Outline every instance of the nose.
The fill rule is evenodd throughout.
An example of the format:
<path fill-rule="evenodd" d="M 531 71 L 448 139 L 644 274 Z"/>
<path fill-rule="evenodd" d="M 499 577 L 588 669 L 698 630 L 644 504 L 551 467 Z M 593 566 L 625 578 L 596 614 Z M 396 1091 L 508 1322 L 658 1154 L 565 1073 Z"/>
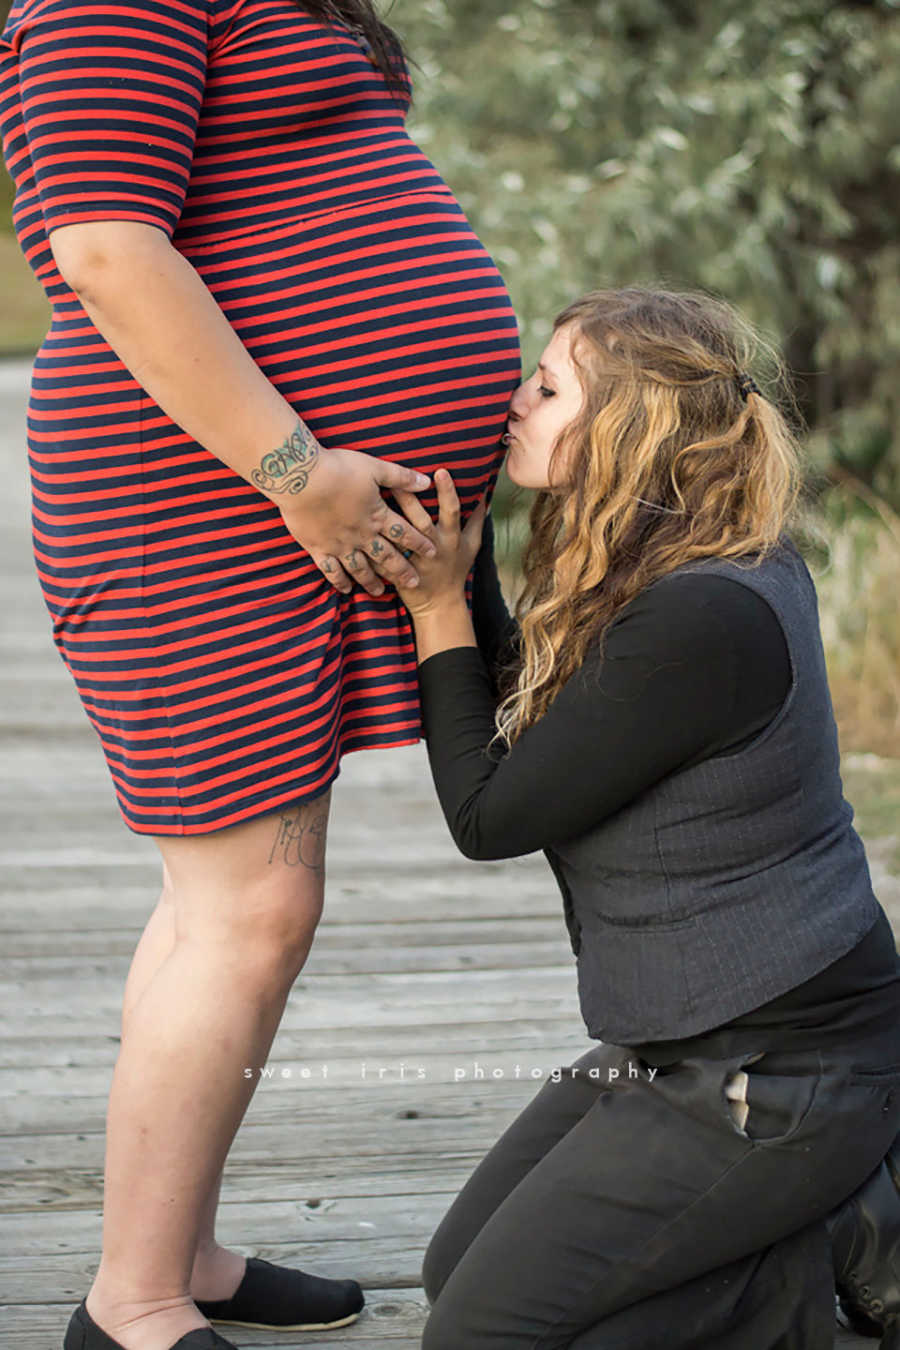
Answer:
<path fill-rule="evenodd" d="M 525 416 L 527 411 L 526 405 L 526 397 L 524 392 L 525 384 L 520 384 L 512 396 L 509 407 L 508 414 L 508 420 L 511 422 L 518 422 Z"/>

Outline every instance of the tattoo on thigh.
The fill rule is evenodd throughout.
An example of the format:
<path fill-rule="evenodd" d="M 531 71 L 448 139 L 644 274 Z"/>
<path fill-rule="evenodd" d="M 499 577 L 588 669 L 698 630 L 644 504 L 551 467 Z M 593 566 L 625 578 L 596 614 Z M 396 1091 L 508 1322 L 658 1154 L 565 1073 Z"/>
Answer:
<path fill-rule="evenodd" d="M 304 804 L 287 808 L 281 813 L 277 824 L 275 837 L 268 860 L 270 864 L 280 860 L 289 866 L 302 866 L 314 872 L 324 872 L 328 808 L 315 804 Z"/>
<path fill-rule="evenodd" d="M 302 491 L 318 458 L 320 446 L 316 438 L 303 421 L 298 419 L 295 427 L 279 448 L 264 455 L 258 467 L 252 471 L 251 478 L 253 483 L 264 492 L 296 494 Z"/>

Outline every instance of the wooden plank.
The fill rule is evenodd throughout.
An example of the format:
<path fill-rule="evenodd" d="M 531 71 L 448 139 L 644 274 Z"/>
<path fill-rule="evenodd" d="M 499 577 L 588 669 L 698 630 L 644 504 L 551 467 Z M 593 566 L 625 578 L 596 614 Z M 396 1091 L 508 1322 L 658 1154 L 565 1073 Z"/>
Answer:
<path fill-rule="evenodd" d="M 279 1241 L 295 1243 L 356 1240 L 377 1243 L 382 1233 L 421 1240 L 424 1246 L 456 1192 L 444 1192 L 419 1195 L 413 1205 L 408 1194 L 371 1196 L 323 1197 L 316 1207 L 292 1201 L 270 1199 L 248 1203 L 231 1202 L 223 1216 L 223 1232 L 242 1242 L 266 1242 L 276 1235 Z M 53 1211 L 52 1223 L 43 1212 L 29 1210 L 7 1213 L 4 1218 L 4 1237 L 9 1248 L 23 1256 L 33 1251 L 67 1250 L 85 1252 L 91 1250 L 98 1237 L 99 1208 Z"/>
<path fill-rule="evenodd" d="M 512 916 L 502 919 L 462 919 L 451 917 L 410 918 L 403 922 L 392 921 L 397 931 L 392 935 L 409 955 L 411 949 L 448 948 L 472 945 L 503 948 L 554 943 L 568 957 L 570 948 L 560 926 L 560 915 L 546 916 Z M 15 964 L 23 958 L 63 962 L 82 956 L 131 956 L 142 927 L 138 921 L 127 925 L 89 928 L 57 925 L 51 931 L 35 925 L 34 914 L 20 913 L 20 927 L 9 926 L 6 915 L 0 923 L 0 944 L 4 953 L 3 970 L 11 972 L 30 971 L 32 967 Z M 307 973 L 330 956 L 354 952 L 360 946 L 371 946 L 378 951 L 383 935 L 383 921 L 371 920 L 358 922 L 322 919 L 317 930 L 314 945 L 306 966 Z"/>
<path fill-rule="evenodd" d="M 428 1242 L 421 1235 L 384 1232 L 372 1236 L 337 1239 L 331 1234 L 322 1242 L 309 1237 L 303 1240 L 277 1241 L 269 1233 L 253 1243 L 238 1230 L 223 1225 L 222 1240 L 235 1250 L 330 1278 L 357 1278 L 365 1290 L 372 1288 L 421 1290 L 421 1263 Z M 31 1250 L 19 1256 L 15 1262 L 0 1258 L 0 1305 L 78 1301 L 86 1295 L 98 1265 L 101 1222 L 99 1215 L 95 1218 L 94 1236 L 84 1251 L 60 1247 L 51 1251 Z"/>
<path fill-rule="evenodd" d="M 505 1023 L 489 1020 L 419 1026 L 376 1027 L 372 1026 L 279 1028 L 273 1048 L 275 1058 L 316 1062 L 334 1055 L 343 1058 L 356 1054 L 362 1059 L 376 1055 L 408 1056 L 416 1045 L 425 1051 L 442 1048 L 452 1053 L 486 1049 L 535 1049 L 570 1038 L 586 1050 L 598 1042 L 588 1039 L 581 1021 L 570 1013 L 560 1017 L 537 1017 Z M 24 1036 L 21 1041 L 8 1039 L 2 1043 L 2 1062 L 5 1067 L 26 1069 L 64 1065 L 113 1064 L 118 1052 L 118 1033 L 86 1041 L 82 1036 L 72 1034 L 71 1026 L 65 1037 Z"/>
<path fill-rule="evenodd" d="M 489 1042 L 483 1048 L 472 1046 L 453 1054 L 410 1046 L 411 1053 L 397 1059 L 376 1052 L 368 1058 L 330 1056 L 318 1061 L 306 1055 L 300 1060 L 270 1056 L 264 1064 L 245 1066 L 243 1076 L 258 1083 L 254 1101 L 277 1096 L 287 1110 L 302 1097 L 304 1105 L 333 1097 L 339 1091 L 347 1102 L 356 1094 L 432 1093 L 437 1085 L 463 1086 L 474 1092 L 494 1091 L 502 1080 L 524 1087 L 534 1083 L 535 1090 L 553 1071 L 582 1052 L 585 1043 L 574 1036 L 560 1044 L 547 1042 L 525 1053 L 518 1049 L 499 1050 Z M 0 1096 L 13 1100 L 23 1095 L 42 1100 L 44 1105 L 59 1095 L 106 1099 L 112 1074 L 112 1067 L 75 1065 L 45 1068 L 33 1067 L 26 1075 L 21 1069 L 0 1069 Z"/>
<path fill-rule="evenodd" d="M 294 1117 L 273 1123 L 254 1119 L 252 1105 L 235 1138 L 226 1169 L 244 1164 L 264 1166 L 276 1158 L 288 1166 L 294 1158 L 297 1175 L 302 1178 L 314 1159 L 333 1164 L 348 1155 L 361 1159 L 425 1158 L 433 1153 L 449 1153 L 458 1148 L 471 1156 L 482 1156 L 529 1098 L 490 1105 L 467 1112 L 439 1111 L 431 1104 L 409 1107 L 376 1121 L 367 1117 L 361 1129 L 360 1121 L 347 1119 L 337 1095 L 331 1112 L 319 1113 L 320 1131 L 315 1138 L 307 1128 L 299 1128 Z M 48 1131 L 39 1133 L 22 1131 L 0 1137 L 0 1159 L 6 1175 L 14 1177 L 18 1172 L 73 1170 L 83 1172 L 102 1169 L 104 1152 L 104 1121 L 92 1129 Z"/>
<path fill-rule="evenodd" d="M 362 1157 L 351 1152 L 330 1158 L 297 1156 L 279 1152 L 277 1163 L 269 1159 L 238 1161 L 230 1157 L 222 1202 L 254 1203 L 275 1199 L 315 1206 L 327 1197 L 394 1195 L 412 1197 L 425 1193 L 456 1193 L 468 1178 L 481 1156 L 475 1148 L 464 1153 L 440 1151 L 430 1145 L 427 1154 L 396 1153 Z M 71 1166 L 47 1166 L 5 1171 L 0 1175 L 0 1213 L 33 1211 L 43 1213 L 96 1206 L 102 1202 L 103 1175 L 102 1160 L 95 1168 L 79 1170 Z M 294 1151 L 299 1146 L 294 1132 Z"/>
<path fill-rule="evenodd" d="M 418 1026 L 430 1027 L 480 1025 L 486 1021 L 500 1023 L 539 1022 L 545 1018 L 560 1019 L 571 1005 L 572 990 L 561 983 L 556 991 L 532 998 L 511 996 L 505 1002 L 498 991 L 495 1000 L 481 996 L 476 1006 L 462 1006 L 456 1018 L 446 1002 L 427 1000 L 424 991 Z M 342 1031 L 360 1024 L 353 1017 L 369 1017 L 368 1026 L 384 1027 L 396 1031 L 408 1026 L 415 1035 L 410 1019 L 413 1002 L 393 1007 L 388 1002 L 360 999 L 358 1008 L 343 1015 L 334 1008 L 340 1002 L 336 997 L 326 998 L 327 991 L 320 990 L 316 997 L 307 999 L 305 1015 L 286 1010 L 285 1017 L 291 1019 L 286 1030 L 299 1030 L 313 1023 L 320 1029 L 328 1026 L 328 1016 L 333 1016 Z M 112 1041 L 118 1038 L 117 1008 L 91 1009 L 82 1006 L 67 1017 L 62 1007 L 56 1012 L 31 1011 L 29 1017 L 32 1027 L 41 1036 L 70 1034 L 75 1013 L 86 1037 L 105 1037 Z M 16 1033 L 7 1023 L 4 1029 L 8 1036 L 16 1039 Z M 460 999 L 465 1000 L 465 991 L 461 990 Z"/>
<path fill-rule="evenodd" d="M 385 879 L 369 874 L 356 884 L 339 882 L 332 866 L 326 887 L 325 912 L 319 929 L 349 923 L 365 923 L 382 928 L 397 924 L 401 930 L 415 927 L 421 914 L 429 913 L 435 921 L 504 921 L 509 917 L 546 918 L 562 926 L 562 903 L 549 877 L 540 877 L 540 885 L 529 889 L 514 878 L 507 889 L 494 882 L 489 889 L 478 890 L 458 870 L 447 872 L 446 879 L 433 873 L 420 876 L 408 873 L 389 886 Z M 155 905 L 159 891 L 158 865 L 102 864 L 79 864 L 73 860 L 59 865 L 29 866 L 0 857 L 0 874 L 16 878 L 16 886 L 0 887 L 0 910 L 5 930 L 22 931 L 30 911 L 34 925 L 48 932 L 71 929 L 75 915 L 80 929 L 132 928 L 136 939 Z"/>
<path fill-rule="evenodd" d="M 302 1240 L 279 1240 L 277 1233 L 263 1234 L 258 1242 L 250 1241 L 240 1230 L 223 1222 L 222 1240 L 234 1250 L 330 1278 L 356 1277 L 364 1288 L 420 1289 L 422 1259 L 428 1242 L 419 1234 L 378 1233 L 374 1239 L 370 1236 L 355 1236 L 338 1240 L 332 1234 L 321 1242 L 308 1235 Z M 79 1251 L 59 1244 L 51 1250 L 29 1250 L 26 1258 L 0 1256 L 0 1304 L 63 1302 L 84 1297 L 99 1263 L 101 1219 L 96 1213 L 93 1234 L 88 1247 Z"/>
<path fill-rule="evenodd" d="M 371 974 L 359 979 L 342 976 L 303 976 L 297 981 L 286 1005 L 282 1024 L 286 1030 L 298 1030 L 306 1026 L 332 1027 L 424 1025 L 494 1021 L 507 1022 L 545 1015 L 560 1017 L 573 1010 L 576 988 L 574 965 L 519 971 L 514 984 L 503 970 L 471 970 L 460 972 L 408 972 L 389 975 Z M 68 991 L 49 981 L 4 982 L 0 994 L 0 1012 L 5 1036 L 16 1036 L 19 1027 L 43 1036 L 71 1033 L 73 1018 L 77 1018 L 86 1035 L 119 1035 L 122 980 L 110 983 L 104 970 L 93 970 L 87 962 L 82 985 Z"/>
<path fill-rule="evenodd" d="M 416 969 L 395 973 L 370 973 L 364 982 L 371 1002 L 411 1008 L 424 998 L 431 1006 L 457 1008 L 463 996 L 492 1001 L 520 984 L 539 999 L 556 997 L 574 982 L 575 970 L 570 951 L 565 963 L 525 970 L 511 978 L 504 969 L 458 972 L 423 972 Z M 57 978 L 44 976 L 39 969 L 15 979 L 0 975 L 0 1010 L 15 1015 L 17 1009 L 26 1008 L 29 1014 L 39 1013 L 42 1001 L 54 998 L 59 1005 L 80 1012 L 80 999 L 91 1008 L 98 1004 L 112 1012 L 120 995 L 118 972 L 112 975 L 107 960 L 90 958 L 80 966 L 85 987 L 70 991 L 63 988 Z M 313 975 L 304 970 L 293 984 L 286 1011 L 303 1017 L 317 999 L 351 1002 L 361 983 L 353 976 Z M 120 969 L 127 972 L 127 962 L 119 961 Z M 333 1025 L 353 1024 L 343 1019 Z"/>
<path fill-rule="evenodd" d="M 531 970 L 545 966 L 556 966 L 572 961 L 571 949 L 559 933 L 545 941 L 485 941 L 472 934 L 470 940 L 457 943 L 424 942 L 420 932 L 414 932 L 418 940 L 406 945 L 402 933 L 392 945 L 377 942 L 370 928 L 368 935 L 361 934 L 357 942 L 333 941 L 334 931 L 318 934 L 302 975 L 306 979 L 336 975 L 358 976 L 403 973 L 413 970 L 418 974 L 470 970 Z M 74 961 L 71 952 L 64 955 L 43 951 L 5 957 L 2 968 L 6 978 L 18 988 L 36 978 L 68 988 L 76 986 L 84 970 L 108 971 L 112 962 L 123 962 L 126 973 L 140 934 L 127 934 L 102 942 L 95 942 Z M 59 947 L 66 946 L 67 933 L 58 934 Z M 363 926 L 353 925 L 358 933 Z"/>
<path fill-rule="evenodd" d="M 294 1082 L 259 1084 L 248 1111 L 255 1122 L 271 1124 L 287 1120 L 293 1128 L 307 1131 L 306 1150 L 313 1153 L 318 1145 L 312 1127 L 325 1130 L 338 1114 L 365 1122 L 365 1133 L 393 1121 L 415 1121 L 425 1116 L 453 1116 L 461 1122 L 474 1114 L 490 1109 L 502 1109 L 511 1101 L 525 1104 L 541 1084 L 529 1080 L 514 1081 L 510 1074 L 504 1082 L 417 1082 L 411 1075 L 402 1083 L 373 1080 L 362 1088 L 349 1083 L 322 1088 L 310 1083 L 297 1088 Z M 0 1134 L 17 1134 L 23 1129 L 33 1134 L 100 1131 L 104 1128 L 107 1094 L 76 1096 L 61 1093 L 49 1096 L 21 1094 L 6 1103 L 0 1120 Z M 559 1059 L 572 1058 L 571 1052 L 546 1066 L 548 1072 Z"/>
<path fill-rule="evenodd" d="M 564 1017 L 536 1017 L 501 1024 L 494 1020 L 398 1027 L 356 1026 L 339 1028 L 307 1027 L 296 1029 L 279 1028 L 270 1060 L 318 1063 L 334 1057 L 370 1060 L 374 1057 L 409 1059 L 415 1050 L 426 1052 L 440 1050 L 457 1055 L 476 1051 L 541 1050 L 552 1044 L 570 1043 L 586 1050 L 592 1045 L 579 1018 L 571 1012 Z M 81 1034 L 72 1034 L 71 1030 L 64 1036 L 25 1035 L 0 1042 L 1 1064 L 10 1070 L 82 1065 L 112 1065 L 118 1053 L 119 1039 L 115 1033 L 86 1040 Z"/>

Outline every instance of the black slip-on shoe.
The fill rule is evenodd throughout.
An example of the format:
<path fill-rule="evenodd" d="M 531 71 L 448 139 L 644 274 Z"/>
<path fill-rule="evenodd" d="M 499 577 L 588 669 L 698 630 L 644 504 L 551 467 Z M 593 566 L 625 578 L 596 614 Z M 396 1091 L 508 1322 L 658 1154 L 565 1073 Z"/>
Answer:
<path fill-rule="evenodd" d="M 228 1299 L 213 1301 L 193 1300 L 199 1311 L 210 1320 L 249 1328 L 289 1330 L 322 1330 L 346 1326 L 355 1321 L 366 1302 L 360 1285 L 353 1279 L 335 1280 L 314 1276 L 299 1270 L 279 1266 L 260 1258 L 247 1257 L 245 1274 L 235 1293 Z"/>
<path fill-rule="evenodd" d="M 64 1339 L 63 1350 L 123 1350 L 122 1346 L 93 1321 L 83 1300 L 72 1314 Z M 169 1350 L 239 1350 L 235 1346 L 220 1335 L 211 1327 L 193 1329 L 181 1336 Z"/>
<path fill-rule="evenodd" d="M 840 1309 L 847 1323 L 858 1335 L 881 1339 L 882 1350 L 900 1350 L 900 1140 L 899 1136 L 880 1164 L 857 1191 L 827 1216 L 826 1225 L 831 1235 L 836 1289 Z"/>

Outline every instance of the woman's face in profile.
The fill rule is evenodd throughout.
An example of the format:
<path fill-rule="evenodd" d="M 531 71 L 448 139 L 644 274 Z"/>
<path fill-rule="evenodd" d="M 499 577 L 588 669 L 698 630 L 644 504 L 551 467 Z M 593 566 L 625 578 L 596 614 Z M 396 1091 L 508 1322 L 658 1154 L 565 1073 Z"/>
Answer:
<path fill-rule="evenodd" d="M 544 490 L 561 484 L 550 481 L 550 458 L 558 436 L 580 411 L 583 404 L 583 392 L 578 374 L 571 358 L 572 327 L 567 326 L 557 330 L 543 352 L 537 370 L 515 391 L 510 404 L 506 437 L 508 448 L 506 467 L 510 479 L 519 486 Z"/>

